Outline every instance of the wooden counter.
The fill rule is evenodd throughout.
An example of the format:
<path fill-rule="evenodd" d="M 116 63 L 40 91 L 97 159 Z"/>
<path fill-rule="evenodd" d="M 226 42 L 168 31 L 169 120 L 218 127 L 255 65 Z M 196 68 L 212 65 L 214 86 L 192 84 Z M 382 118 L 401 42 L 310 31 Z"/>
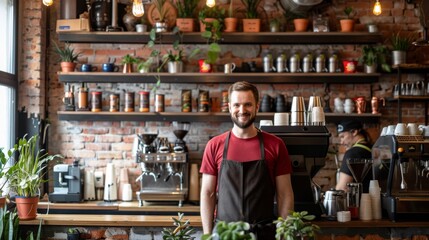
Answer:
<path fill-rule="evenodd" d="M 184 206 L 180 207 L 176 205 L 161 205 L 139 206 L 137 201 L 125 202 L 119 202 L 109 203 L 101 201 L 86 201 L 79 203 L 60 203 L 44 202 L 40 202 L 38 206 L 39 212 L 47 213 L 52 213 L 64 211 L 68 213 L 84 214 L 85 211 L 91 212 L 96 211 L 100 212 L 102 214 L 124 214 L 123 212 L 129 213 L 133 212 L 138 215 L 142 213 L 146 214 L 151 213 L 166 213 L 170 215 L 177 212 L 181 212 L 195 215 L 199 215 L 200 210 L 200 206 L 185 204 Z"/>
<path fill-rule="evenodd" d="M 172 217 L 178 217 L 176 216 L 127 215 L 103 215 L 81 214 L 39 214 L 37 220 L 25 221 L 21 221 L 20 224 L 25 225 L 38 225 L 41 219 L 43 225 L 51 225 L 66 226 L 70 225 L 79 226 L 140 226 L 150 226 L 155 227 L 172 226 Z M 401 228 L 420 227 L 429 228 L 429 221 L 413 221 L 393 222 L 389 220 L 383 220 L 361 221 L 359 220 L 342 223 L 334 221 L 313 221 L 313 223 L 319 225 L 322 229 L 325 228 Z M 200 216 L 187 216 L 186 213 L 184 219 L 189 219 L 192 226 L 202 227 Z"/>

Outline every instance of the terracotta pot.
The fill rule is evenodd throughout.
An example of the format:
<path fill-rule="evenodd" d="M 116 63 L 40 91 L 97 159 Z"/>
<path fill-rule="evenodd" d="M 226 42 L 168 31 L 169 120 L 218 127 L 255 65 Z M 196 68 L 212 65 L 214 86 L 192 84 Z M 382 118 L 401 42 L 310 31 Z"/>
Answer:
<path fill-rule="evenodd" d="M 39 200 L 39 196 L 33 197 L 23 197 L 17 196 L 15 200 L 16 202 L 16 206 L 19 220 L 31 220 L 36 219 L 37 215 L 37 208 Z"/>
<path fill-rule="evenodd" d="M 64 72 L 74 72 L 76 67 L 76 63 L 72 62 L 62 62 L 60 63 L 61 69 L 61 71 Z"/>
<path fill-rule="evenodd" d="M 342 19 L 341 21 L 340 19 L 341 31 L 342 32 L 353 32 L 354 28 L 354 20 L 352 19 Z"/>
<path fill-rule="evenodd" d="M 260 28 L 261 20 L 259 19 L 243 19 L 243 32 L 260 32 Z"/>
<path fill-rule="evenodd" d="M 195 30 L 195 22 L 193 18 L 177 18 L 176 21 L 176 25 L 181 32 L 194 32 Z"/>
<path fill-rule="evenodd" d="M 201 21 L 200 22 L 200 32 L 205 32 L 206 30 L 206 24 Z M 215 21 L 215 18 L 205 18 L 204 21 L 209 23 Z"/>
<path fill-rule="evenodd" d="M 308 19 L 294 19 L 293 23 L 294 21 L 295 32 L 303 32 L 307 31 L 308 27 L 309 21 Z"/>
<path fill-rule="evenodd" d="M 237 28 L 238 18 L 225 18 L 224 21 L 225 27 L 224 32 L 236 32 L 237 30 Z"/>

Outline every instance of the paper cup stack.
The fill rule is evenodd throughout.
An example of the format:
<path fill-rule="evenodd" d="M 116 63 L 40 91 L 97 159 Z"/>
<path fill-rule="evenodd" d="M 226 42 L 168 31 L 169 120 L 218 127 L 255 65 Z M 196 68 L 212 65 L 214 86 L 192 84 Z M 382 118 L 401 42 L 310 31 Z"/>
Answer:
<path fill-rule="evenodd" d="M 277 126 L 285 126 L 289 125 L 289 113 L 275 113 L 274 116 L 274 125 Z"/>
<path fill-rule="evenodd" d="M 370 193 L 362 193 L 360 202 L 359 213 L 360 220 L 372 220 L 372 207 L 371 198 L 369 194 Z"/>
<path fill-rule="evenodd" d="M 302 97 L 295 96 L 292 98 L 291 115 L 291 125 L 294 126 L 301 126 L 305 125 L 305 107 L 304 98 Z"/>
<path fill-rule="evenodd" d="M 373 219 L 381 219 L 382 217 L 381 200 L 381 196 L 380 194 L 381 190 L 378 183 L 378 180 L 372 180 L 370 181 L 369 190 L 369 194 L 371 199 L 372 215 Z"/>

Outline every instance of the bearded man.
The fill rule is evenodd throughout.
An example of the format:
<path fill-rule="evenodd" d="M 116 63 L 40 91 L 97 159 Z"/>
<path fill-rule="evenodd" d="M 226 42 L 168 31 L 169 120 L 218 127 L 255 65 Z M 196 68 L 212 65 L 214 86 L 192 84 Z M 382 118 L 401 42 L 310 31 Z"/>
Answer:
<path fill-rule="evenodd" d="M 202 175 L 201 200 L 201 215 L 204 235 L 211 233 L 216 221 L 224 221 L 228 222 L 245 221 L 251 225 L 251 231 L 260 239 L 268 240 L 275 239 L 275 227 L 272 222 L 280 216 L 284 218 L 293 210 L 294 198 L 291 182 L 291 163 L 285 143 L 278 137 L 262 131 L 255 127 L 254 123 L 259 107 L 259 96 L 258 89 L 253 85 L 244 81 L 235 83 L 229 87 L 229 111 L 234 125 L 232 129 L 211 139 L 205 148 L 200 171 Z M 275 204 L 278 208 L 275 212 Z"/>

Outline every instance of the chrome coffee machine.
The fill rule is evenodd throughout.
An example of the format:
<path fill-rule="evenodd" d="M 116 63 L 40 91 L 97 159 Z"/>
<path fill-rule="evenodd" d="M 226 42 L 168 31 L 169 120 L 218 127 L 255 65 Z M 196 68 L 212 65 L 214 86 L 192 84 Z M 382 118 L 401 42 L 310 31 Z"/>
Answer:
<path fill-rule="evenodd" d="M 295 203 L 294 207 L 295 211 L 307 211 L 315 216 L 320 217 L 324 212 L 323 204 L 320 198 L 320 187 L 311 180 L 316 174 L 325 164 L 325 159 L 329 145 L 329 139 L 331 135 L 325 126 L 262 126 L 261 130 L 272 133 L 282 139 L 285 143 L 292 162 L 292 167 L 293 171 L 291 177 L 294 194 Z"/>
<path fill-rule="evenodd" d="M 82 171 L 79 166 L 76 160 L 72 165 L 64 164 L 59 164 L 55 165 L 53 169 L 54 181 L 54 191 L 49 194 L 49 201 L 54 202 L 82 202 L 83 186 Z"/>
<path fill-rule="evenodd" d="M 137 149 L 136 156 L 136 162 L 139 163 L 142 171 L 141 175 L 135 180 L 140 182 L 140 191 L 136 192 L 139 203 L 139 206 L 148 205 L 152 203 L 172 203 L 181 206 L 183 205 L 183 201 L 187 198 L 188 192 L 188 156 L 186 152 L 181 153 L 169 152 L 146 153 L 143 151 L 144 147 L 142 146 Z M 139 145 L 144 145 L 144 142 L 139 142 Z M 142 136 L 137 138 L 142 139 Z"/>
<path fill-rule="evenodd" d="M 373 161 L 373 172 L 374 178 L 378 180 L 381 188 L 382 198 L 382 208 L 386 211 L 389 218 L 393 221 L 405 219 L 426 219 L 429 214 L 429 140 L 420 135 L 405 135 L 401 136 L 389 135 L 385 135 L 378 138 L 372 149 Z"/>

